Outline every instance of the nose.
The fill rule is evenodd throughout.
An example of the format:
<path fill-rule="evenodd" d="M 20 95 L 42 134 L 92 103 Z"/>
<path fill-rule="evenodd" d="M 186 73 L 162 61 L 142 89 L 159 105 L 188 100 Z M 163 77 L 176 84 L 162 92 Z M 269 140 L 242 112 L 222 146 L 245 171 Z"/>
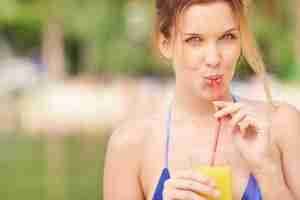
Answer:
<path fill-rule="evenodd" d="M 218 67 L 220 66 L 221 56 L 216 44 L 209 44 L 207 48 L 205 60 L 206 66 L 211 67 Z"/>

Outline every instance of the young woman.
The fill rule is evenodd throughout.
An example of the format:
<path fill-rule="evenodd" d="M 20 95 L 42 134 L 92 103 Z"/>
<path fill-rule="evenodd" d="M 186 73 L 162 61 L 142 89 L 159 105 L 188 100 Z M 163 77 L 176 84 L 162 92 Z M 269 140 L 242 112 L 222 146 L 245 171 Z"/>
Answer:
<path fill-rule="evenodd" d="M 222 118 L 222 128 L 218 143 L 222 150 L 217 155 L 215 164 L 223 164 L 229 160 L 232 171 L 232 183 L 233 199 L 254 200 L 262 199 L 267 200 L 281 199 L 290 200 L 300 199 L 300 170 L 300 160 L 298 154 L 300 143 L 300 114 L 298 110 L 286 103 L 272 101 L 264 75 L 264 66 L 251 33 L 248 28 L 246 14 L 246 3 L 242 0 L 156 0 L 156 32 L 158 48 L 163 56 L 171 63 L 175 73 L 176 83 L 172 100 L 166 109 L 140 119 L 132 120 L 118 128 L 112 135 L 109 141 L 106 157 L 104 173 L 104 200 L 140 200 L 145 199 L 162 200 L 205 200 L 207 196 L 216 197 L 221 194 L 215 186 L 214 179 L 195 172 L 191 169 L 189 158 L 193 157 L 202 160 L 209 160 L 211 156 L 210 152 L 216 137 L 213 133 L 218 123 L 218 119 Z M 267 102 L 256 101 L 238 97 L 230 92 L 230 83 L 234 75 L 236 64 L 242 55 L 261 79 L 266 92 Z"/>

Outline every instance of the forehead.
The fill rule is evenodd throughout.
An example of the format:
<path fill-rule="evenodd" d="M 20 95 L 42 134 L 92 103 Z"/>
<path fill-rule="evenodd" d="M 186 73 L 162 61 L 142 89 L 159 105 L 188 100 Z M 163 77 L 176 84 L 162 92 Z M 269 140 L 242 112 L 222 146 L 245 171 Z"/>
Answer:
<path fill-rule="evenodd" d="M 180 27 L 181 31 L 185 32 L 202 33 L 222 33 L 227 30 L 234 27 L 238 28 L 238 24 L 230 4 L 223 1 L 215 1 L 217 2 L 210 3 L 196 4 L 192 5 L 185 9 L 180 18 Z"/>

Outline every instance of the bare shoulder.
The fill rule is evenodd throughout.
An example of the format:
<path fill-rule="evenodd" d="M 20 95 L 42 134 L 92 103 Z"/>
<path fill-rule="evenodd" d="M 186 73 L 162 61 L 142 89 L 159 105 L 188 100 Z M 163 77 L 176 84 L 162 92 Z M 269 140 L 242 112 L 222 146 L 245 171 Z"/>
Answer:
<path fill-rule="evenodd" d="M 276 135 L 280 144 L 288 144 L 290 140 L 300 140 L 300 111 L 294 106 L 286 102 L 280 102 L 277 107 L 277 109 L 273 112 L 272 117 L 272 119 L 271 128 Z"/>
<path fill-rule="evenodd" d="M 273 102 L 275 106 L 274 109 L 269 109 L 272 107 L 265 101 L 256 100 L 252 100 L 244 98 L 241 98 L 241 102 L 242 102 L 250 107 L 250 109 L 255 110 L 259 116 L 268 117 L 270 118 L 270 128 L 272 135 L 276 137 L 280 142 L 286 142 L 286 140 L 292 140 L 296 138 L 300 138 L 300 111 L 294 106 L 286 102 L 282 101 L 275 101 Z M 267 113 L 271 110 L 269 117 Z"/>
<path fill-rule="evenodd" d="M 128 119 L 115 128 L 109 139 L 105 159 L 103 182 L 104 199 L 144 199 L 143 188 L 141 184 L 141 167 L 144 149 L 144 144 L 146 140 L 146 136 L 150 134 L 152 130 L 153 118 L 144 116 L 142 117 L 136 117 Z"/>
<path fill-rule="evenodd" d="M 275 121 L 281 124 L 286 125 L 297 123 L 298 124 L 299 124 L 300 116 L 300 111 L 294 106 L 286 102 L 279 102 L 275 111 L 273 114 L 273 120 L 277 120 Z"/>
<path fill-rule="evenodd" d="M 250 99 L 244 97 L 240 97 L 240 102 L 245 105 L 245 108 L 251 113 L 255 113 L 255 115 L 259 118 L 267 118 L 268 116 L 268 111 L 270 110 L 270 106 L 266 101 Z M 278 102 L 274 103 L 277 104 L 278 104 Z"/>
<path fill-rule="evenodd" d="M 136 154 L 136 151 L 141 152 L 140 150 L 142 150 L 144 141 L 148 135 L 151 135 L 151 133 L 155 124 L 159 121 L 159 113 L 153 113 L 155 114 L 144 116 L 136 116 L 131 118 L 124 121 L 118 126 L 114 129 L 109 139 L 108 145 L 108 149 L 122 150 L 131 151 Z"/>

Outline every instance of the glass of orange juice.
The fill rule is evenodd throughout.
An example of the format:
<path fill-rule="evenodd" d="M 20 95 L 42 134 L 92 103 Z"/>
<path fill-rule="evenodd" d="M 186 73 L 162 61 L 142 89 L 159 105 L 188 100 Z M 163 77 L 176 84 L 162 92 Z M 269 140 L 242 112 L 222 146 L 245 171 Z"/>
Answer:
<path fill-rule="evenodd" d="M 213 178 L 216 184 L 216 187 L 220 193 L 220 196 L 216 198 L 215 197 L 207 196 L 204 194 L 198 194 L 205 197 L 209 200 L 231 200 L 233 199 L 232 190 L 232 175 L 231 168 L 229 164 L 229 162 L 221 162 L 223 163 L 219 165 L 217 161 L 215 165 L 211 166 L 210 165 L 209 158 L 208 158 L 210 154 L 204 155 L 202 154 L 207 152 L 198 152 L 198 154 L 193 154 L 190 158 L 191 165 L 192 169 L 193 170 L 199 173 L 207 176 Z M 224 152 L 222 154 L 224 157 Z"/>

